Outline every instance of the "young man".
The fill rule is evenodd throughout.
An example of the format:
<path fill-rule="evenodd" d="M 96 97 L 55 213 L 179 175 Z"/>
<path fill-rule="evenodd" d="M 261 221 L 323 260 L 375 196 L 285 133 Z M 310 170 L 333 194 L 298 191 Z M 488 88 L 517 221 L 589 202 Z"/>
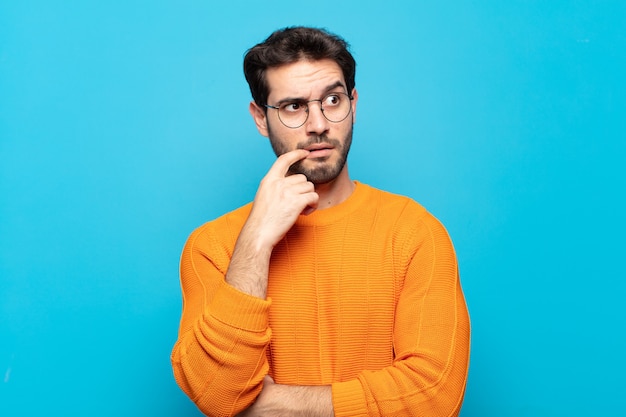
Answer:
<path fill-rule="evenodd" d="M 181 281 L 184 301 L 179 337 L 171 356 L 177 383 L 207 416 L 458 416 L 466 383 L 469 355 L 469 319 L 460 284 L 454 250 L 445 229 L 432 215 L 411 199 L 378 190 L 350 179 L 346 162 L 351 143 L 358 96 L 355 86 L 355 63 L 344 40 L 321 30 L 301 27 L 279 30 L 247 52 L 243 68 L 254 99 L 249 108 L 260 134 L 268 137 L 278 158 L 262 180 L 253 202 L 202 226 L 191 234 L 181 257 Z"/>

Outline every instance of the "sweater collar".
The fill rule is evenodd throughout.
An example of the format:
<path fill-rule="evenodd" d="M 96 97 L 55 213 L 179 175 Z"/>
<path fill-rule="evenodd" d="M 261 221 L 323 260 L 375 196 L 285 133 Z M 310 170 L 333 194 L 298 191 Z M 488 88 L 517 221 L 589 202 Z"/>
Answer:
<path fill-rule="evenodd" d="M 353 192 L 346 200 L 339 204 L 330 208 L 317 210 L 309 215 L 300 215 L 296 221 L 296 225 L 301 226 L 319 226 L 333 223 L 349 215 L 364 205 L 371 196 L 371 187 L 354 180 L 355 187 Z"/>

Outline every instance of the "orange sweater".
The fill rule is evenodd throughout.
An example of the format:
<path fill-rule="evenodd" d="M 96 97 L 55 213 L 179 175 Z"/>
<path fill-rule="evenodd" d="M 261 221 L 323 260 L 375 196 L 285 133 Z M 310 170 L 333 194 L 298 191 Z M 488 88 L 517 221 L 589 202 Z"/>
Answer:
<path fill-rule="evenodd" d="M 226 284 L 224 279 L 237 237 L 250 211 L 250 204 L 203 225 L 192 233 L 183 251 L 181 262 L 183 310 L 178 340 L 171 355 L 177 383 L 206 415 L 231 416 L 248 407 L 260 392 L 264 375 L 269 373 L 277 383 L 299 385 L 331 385 L 335 416 L 457 416 L 460 410 L 466 382 L 469 356 L 469 319 L 458 276 L 455 254 L 447 233 L 440 223 L 421 206 L 409 199 L 357 183 L 354 193 L 340 205 L 301 217 L 272 253 L 267 300 L 249 296 Z"/>

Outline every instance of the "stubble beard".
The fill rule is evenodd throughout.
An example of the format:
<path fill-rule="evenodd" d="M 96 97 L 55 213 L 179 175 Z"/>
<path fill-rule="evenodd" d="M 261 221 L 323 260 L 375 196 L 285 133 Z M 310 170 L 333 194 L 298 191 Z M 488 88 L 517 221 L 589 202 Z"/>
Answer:
<path fill-rule="evenodd" d="M 328 143 L 339 151 L 339 157 L 334 164 L 322 162 L 327 158 L 319 158 L 311 160 L 317 163 L 312 167 L 304 166 L 305 160 L 298 161 L 291 166 L 289 170 L 289 175 L 298 174 L 302 174 L 306 176 L 308 180 L 314 184 L 325 184 L 330 182 L 337 178 L 343 169 L 347 161 L 347 157 L 351 146 L 353 130 L 352 124 L 342 142 L 336 139 L 330 138 L 325 135 L 311 137 L 309 140 L 297 144 L 296 149 L 303 149 L 317 143 Z M 269 137 L 271 145 L 277 157 L 291 150 L 287 147 L 285 143 L 278 138 L 269 130 Z"/>

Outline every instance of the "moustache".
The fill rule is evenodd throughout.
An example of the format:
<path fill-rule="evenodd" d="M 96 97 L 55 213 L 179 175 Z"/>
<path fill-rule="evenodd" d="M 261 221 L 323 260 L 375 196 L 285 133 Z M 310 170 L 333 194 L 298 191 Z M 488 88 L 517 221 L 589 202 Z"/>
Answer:
<path fill-rule="evenodd" d="M 341 143 L 339 140 L 330 138 L 326 135 L 320 135 L 312 137 L 306 141 L 298 143 L 297 148 L 300 149 L 304 149 L 312 145 L 320 143 L 327 143 L 335 148 L 341 148 Z"/>

